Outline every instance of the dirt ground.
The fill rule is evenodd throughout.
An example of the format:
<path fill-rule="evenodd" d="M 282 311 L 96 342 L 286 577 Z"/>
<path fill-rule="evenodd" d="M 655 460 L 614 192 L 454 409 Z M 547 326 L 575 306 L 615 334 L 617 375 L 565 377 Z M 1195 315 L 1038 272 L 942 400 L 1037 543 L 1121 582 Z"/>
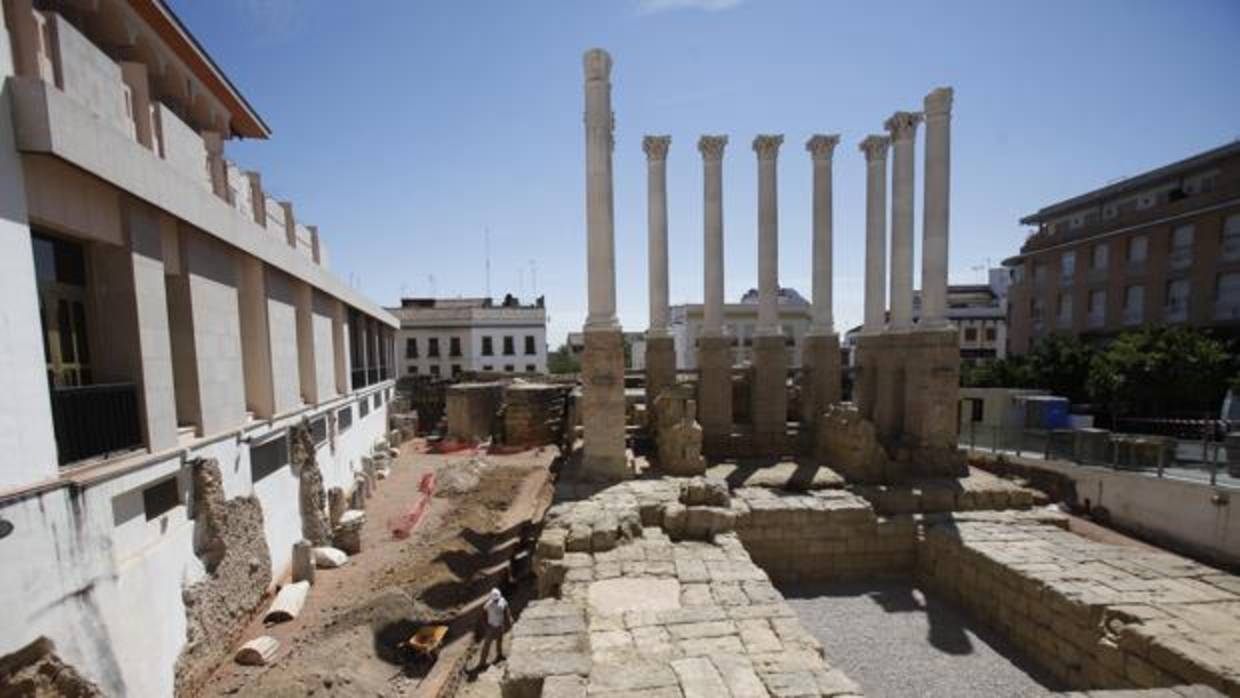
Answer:
<path fill-rule="evenodd" d="M 472 649 L 474 600 L 508 580 L 507 561 L 517 549 L 524 522 L 543 514 L 552 496 L 550 465 L 557 452 L 552 447 L 501 456 L 463 454 L 441 455 L 425 453 L 422 441 L 407 443 L 392 468 L 392 476 L 380 482 L 375 495 L 367 503 L 362 552 L 337 570 L 318 570 L 308 601 L 297 620 L 267 627 L 258 618 L 247 628 L 241 642 L 266 634 L 281 642 L 279 653 L 268 667 L 245 667 L 228 660 L 221 664 L 201 691 L 202 696 L 238 695 L 243 696 L 367 695 L 375 696 L 433 695 L 454 677 Z M 411 661 L 396 645 L 408 638 L 419 623 L 431 620 L 451 623 L 451 632 L 434 667 Z M 412 508 L 419 499 L 418 480 L 431 470 L 443 484 L 425 517 L 407 540 L 395 540 L 388 529 L 389 522 Z M 508 587 L 510 595 L 523 596 L 521 587 Z"/>

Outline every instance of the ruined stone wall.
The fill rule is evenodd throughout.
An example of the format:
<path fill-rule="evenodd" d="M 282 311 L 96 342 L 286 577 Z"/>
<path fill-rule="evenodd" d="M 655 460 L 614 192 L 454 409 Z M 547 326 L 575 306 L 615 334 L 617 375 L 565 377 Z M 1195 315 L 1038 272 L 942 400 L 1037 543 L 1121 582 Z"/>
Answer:
<path fill-rule="evenodd" d="M 1235 577 L 1166 553 L 1094 542 L 1045 523 L 1006 518 L 1014 515 L 992 514 L 991 520 L 958 516 L 927 520 L 917 559 L 918 581 L 996 629 L 1045 668 L 1075 689 L 1128 689 L 1204 684 L 1229 695 L 1240 695 L 1240 682 L 1231 653 L 1240 639 L 1240 588 Z"/>
<path fill-rule="evenodd" d="M 865 499 L 844 490 L 829 489 L 793 494 L 765 488 L 742 488 L 734 491 L 733 508 L 738 512 L 736 531 L 751 558 L 777 582 L 797 582 L 859 579 L 870 576 L 911 573 L 915 562 L 916 528 L 913 516 L 878 517 Z"/>
<path fill-rule="evenodd" d="M 504 391 L 503 421 L 504 425 L 504 441 L 508 446 L 533 447 L 555 444 L 558 436 L 558 423 L 563 417 L 565 389 L 559 386 L 544 384 L 519 383 L 510 385 Z"/>
<path fill-rule="evenodd" d="M 40 637 L 24 647 L 0 658 L 0 696 L 7 698 L 41 698 L 45 697 L 70 698 L 100 698 L 105 695 L 97 686 L 80 675 L 73 667 L 68 665 L 58 656 L 53 642 L 45 637 Z"/>
<path fill-rule="evenodd" d="M 495 430 L 497 415 L 503 400 L 503 385 L 499 383 L 464 383 L 447 387 L 446 399 L 447 437 L 467 441 L 481 441 L 491 437 Z"/>
<path fill-rule="evenodd" d="M 196 551 L 207 572 L 206 578 L 185 588 L 182 593 L 187 619 L 187 642 L 177 662 L 175 674 L 176 694 L 185 695 L 200 685 L 212 668 L 227 655 L 238 636 L 261 603 L 272 580 L 270 556 L 263 530 L 263 514 L 261 505 L 256 497 L 237 497 L 225 500 L 221 471 L 215 459 L 196 461 L 193 466 L 193 502 L 198 524 Z"/>

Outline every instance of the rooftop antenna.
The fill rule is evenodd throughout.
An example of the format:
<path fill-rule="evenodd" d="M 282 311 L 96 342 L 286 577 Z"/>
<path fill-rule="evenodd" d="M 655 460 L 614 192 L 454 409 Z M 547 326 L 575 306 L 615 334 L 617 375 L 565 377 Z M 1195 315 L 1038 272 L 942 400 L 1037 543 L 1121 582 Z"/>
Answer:
<path fill-rule="evenodd" d="M 484 242 L 485 272 L 486 297 L 491 299 L 491 263 L 490 254 L 489 227 L 484 228 Z"/>

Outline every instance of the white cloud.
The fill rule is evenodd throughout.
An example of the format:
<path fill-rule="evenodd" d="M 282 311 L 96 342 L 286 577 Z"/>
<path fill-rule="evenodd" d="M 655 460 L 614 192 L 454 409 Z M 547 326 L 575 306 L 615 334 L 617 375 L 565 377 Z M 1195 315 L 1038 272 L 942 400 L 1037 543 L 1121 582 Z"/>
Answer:
<path fill-rule="evenodd" d="M 653 14 L 667 11 L 684 10 L 698 10 L 712 12 L 730 9 L 740 5 L 743 0 L 638 0 L 638 14 Z"/>

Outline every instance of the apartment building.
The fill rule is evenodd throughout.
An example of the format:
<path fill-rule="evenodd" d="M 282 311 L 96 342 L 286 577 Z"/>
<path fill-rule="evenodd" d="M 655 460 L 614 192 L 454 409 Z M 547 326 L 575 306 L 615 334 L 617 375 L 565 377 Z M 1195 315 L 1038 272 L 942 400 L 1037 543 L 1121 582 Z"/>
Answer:
<path fill-rule="evenodd" d="M 750 363 L 753 358 L 753 340 L 757 323 L 757 289 L 751 289 L 743 295 L 739 303 L 724 303 L 723 320 L 725 332 L 731 339 L 733 350 L 733 365 L 738 366 Z M 811 321 L 812 310 L 809 302 L 793 288 L 779 288 L 777 301 L 778 320 L 789 351 L 789 368 L 801 367 L 801 349 Z M 697 345 L 704 319 L 704 306 L 700 304 L 679 304 L 670 307 L 670 328 L 673 336 L 678 370 L 697 370 Z"/>
<path fill-rule="evenodd" d="M 1056 331 L 1086 336 L 1104 336 L 1147 323 L 1211 327 L 1233 335 L 1240 327 L 1240 145 L 1237 141 L 1048 206 L 1020 220 L 1022 224 L 1037 226 L 1017 255 L 1003 262 L 1012 272 L 1009 319 L 1011 352 L 1026 352 L 1037 339 Z"/>
<path fill-rule="evenodd" d="M 988 282 L 984 284 L 951 284 L 948 288 L 946 317 L 958 329 L 961 361 L 966 363 L 1005 357 L 1007 352 L 1007 294 L 1009 286 L 1009 270 L 1005 268 L 988 269 Z M 861 326 L 855 326 L 845 334 L 843 346 L 848 357 L 847 366 L 852 367 L 857 338 L 861 331 Z M 914 323 L 920 319 L 921 297 L 920 291 L 914 291 L 913 317 Z"/>
<path fill-rule="evenodd" d="M 394 373 L 395 318 L 332 275 L 319 231 L 299 220 L 291 203 L 271 197 L 258 172 L 244 171 L 225 157 L 225 144 L 233 138 L 267 139 L 271 130 L 161 0 L 3 0 L 4 30 L 0 32 L 0 394 L 0 590 L 0 655 L 44 636 L 53 640 L 61 657 L 110 696 L 172 696 L 177 662 L 188 641 L 184 589 L 210 576 L 196 549 L 202 526 L 191 509 L 193 471 L 201 457 L 218 460 L 225 497 L 258 500 L 273 579 L 280 580 L 290 566 L 292 544 L 301 537 L 297 475 L 289 462 L 288 428 L 308 420 L 325 486 L 350 489 L 361 459 L 385 433 Z"/>
<path fill-rule="evenodd" d="M 404 375 L 428 375 L 447 378 L 469 372 L 521 374 L 541 374 L 547 371 L 546 312 L 542 296 L 530 304 L 523 304 L 510 294 L 498 305 L 490 298 L 404 298 L 399 307 L 387 309 L 398 319 L 397 350 L 403 352 L 399 364 Z"/>

